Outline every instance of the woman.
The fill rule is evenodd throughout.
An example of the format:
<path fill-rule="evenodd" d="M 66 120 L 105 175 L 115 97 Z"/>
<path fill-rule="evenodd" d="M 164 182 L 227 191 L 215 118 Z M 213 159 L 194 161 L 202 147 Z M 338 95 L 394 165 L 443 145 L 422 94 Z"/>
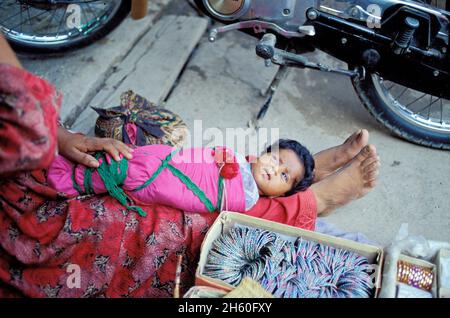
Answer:
<path fill-rule="evenodd" d="M 56 124 L 61 97 L 49 83 L 21 69 L 21 65 L 3 37 L 0 34 L 0 297 L 16 296 L 39 297 L 169 297 L 173 295 L 175 273 L 178 255 L 182 255 L 181 291 L 185 291 L 192 285 L 201 243 L 209 227 L 218 214 L 196 214 L 156 205 L 142 207 L 148 216 L 144 219 L 133 213 L 129 213 L 113 198 L 106 195 L 83 197 L 69 200 L 46 185 L 43 171 L 53 160 L 57 147 L 59 152 L 70 159 L 92 167 L 98 166 L 98 162 L 87 153 L 103 149 L 116 158 L 121 153 L 128 158 L 132 156 L 131 149 L 122 143 L 111 139 L 91 138 L 69 132 Z M 317 214 L 329 212 L 353 199 L 363 196 L 374 187 L 379 165 L 374 147 L 367 146 L 368 132 L 362 131 L 350 137 L 343 145 L 325 151 L 316 155 L 316 182 L 309 190 L 290 197 L 260 200 L 248 214 L 254 216 L 313 230 Z M 333 172 L 344 165 L 342 170 Z"/>

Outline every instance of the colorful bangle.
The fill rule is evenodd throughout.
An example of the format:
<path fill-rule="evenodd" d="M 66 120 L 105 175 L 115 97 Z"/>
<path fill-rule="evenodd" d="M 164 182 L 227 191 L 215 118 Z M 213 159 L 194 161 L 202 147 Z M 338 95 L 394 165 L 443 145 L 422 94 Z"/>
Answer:
<path fill-rule="evenodd" d="M 434 276 L 432 270 L 432 269 L 421 266 L 416 265 L 403 261 L 399 261 L 398 263 L 397 280 L 402 283 L 418 288 L 429 291 L 432 289 L 433 280 Z"/>
<path fill-rule="evenodd" d="M 240 227 L 233 228 L 227 233 L 221 236 L 215 241 L 207 259 L 203 272 L 205 276 L 221 280 L 236 287 L 244 277 L 250 277 L 259 283 L 265 289 L 277 298 L 325 298 L 348 297 L 370 297 L 373 293 L 374 285 L 370 274 L 373 269 L 366 258 L 347 250 L 336 248 L 300 238 L 293 242 L 285 240 L 276 234 L 265 230 Z"/>

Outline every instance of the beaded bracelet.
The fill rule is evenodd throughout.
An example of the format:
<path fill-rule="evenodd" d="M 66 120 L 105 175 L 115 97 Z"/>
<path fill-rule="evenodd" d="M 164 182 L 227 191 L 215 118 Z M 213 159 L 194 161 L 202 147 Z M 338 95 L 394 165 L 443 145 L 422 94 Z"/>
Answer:
<path fill-rule="evenodd" d="M 416 265 L 402 261 L 398 261 L 397 279 L 399 282 L 407 284 L 414 287 L 429 291 L 432 289 L 433 279 L 434 275 L 433 274 L 432 269 L 421 266 Z"/>
<path fill-rule="evenodd" d="M 299 238 L 294 243 L 284 240 L 273 232 L 257 229 L 240 227 L 231 229 L 228 233 L 221 236 L 214 242 L 204 269 L 204 275 L 221 280 L 236 287 L 244 277 L 250 277 L 260 283 L 265 289 L 276 297 L 287 298 L 371 297 L 373 289 L 373 284 L 369 273 L 370 265 L 367 259 L 350 251 L 335 248 Z"/>

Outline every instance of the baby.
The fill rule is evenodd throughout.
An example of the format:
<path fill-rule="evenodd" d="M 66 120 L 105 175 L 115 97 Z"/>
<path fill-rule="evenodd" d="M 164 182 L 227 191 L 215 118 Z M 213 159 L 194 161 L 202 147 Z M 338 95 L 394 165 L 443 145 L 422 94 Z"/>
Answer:
<path fill-rule="evenodd" d="M 101 165 L 96 170 L 72 163 L 60 155 L 56 158 L 49 169 L 47 177 L 48 182 L 53 188 L 70 196 L 89 194 L 109 193 L 128 209 L 144 214 L 141 208 L 130 205 L 155 204 L 162 204 L 189 212 L 209 212 L 226 210 L 244 212 L 252 208 L 261 196 L 275 197 L 293 194 L 308 188 L 313 181 L 314 160 L 310 152 L 299 143 L 293 140 L 282 139 L 273 146 L 269 147 L 263 155 L 249 162 L 242 156 L 224 147 L 212 148 L 187 148 L 180 151 L 165 145 L 152 145 L 135 148 L 132 160 L 122 159 L 119 163 L 102 153 L 96 155 Z"/>

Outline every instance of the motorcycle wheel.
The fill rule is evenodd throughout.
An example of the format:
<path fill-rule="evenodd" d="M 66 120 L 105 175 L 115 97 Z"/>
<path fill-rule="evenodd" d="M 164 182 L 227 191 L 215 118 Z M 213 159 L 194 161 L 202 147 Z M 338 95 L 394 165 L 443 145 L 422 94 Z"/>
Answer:
<path fill-rule="evenodd" d="M 367 74 L 364 79 L 352 79 L 353 85 L 359 97 L 363 104 L 374 118 L 394 134 L 413 143 L 433 148 L 450 150 L 450 101 L 436 96 L 429 95 L 389 81 L 385 80 L 377 74 Z"/>
<path fill-rule="evenodd" d="M 129 13 L 131 8 L 131 1 L 125 0 L 97 1 L 75 1 L 71 4 L 44 4 L 45 1 L 15 0 L 5 0 L 0 2 L 0 29 L 11 44 L 16 50 L 29 53 L 51 53 L 62 52 L 86 46 L 105 36 L 117 27 Z"/>

